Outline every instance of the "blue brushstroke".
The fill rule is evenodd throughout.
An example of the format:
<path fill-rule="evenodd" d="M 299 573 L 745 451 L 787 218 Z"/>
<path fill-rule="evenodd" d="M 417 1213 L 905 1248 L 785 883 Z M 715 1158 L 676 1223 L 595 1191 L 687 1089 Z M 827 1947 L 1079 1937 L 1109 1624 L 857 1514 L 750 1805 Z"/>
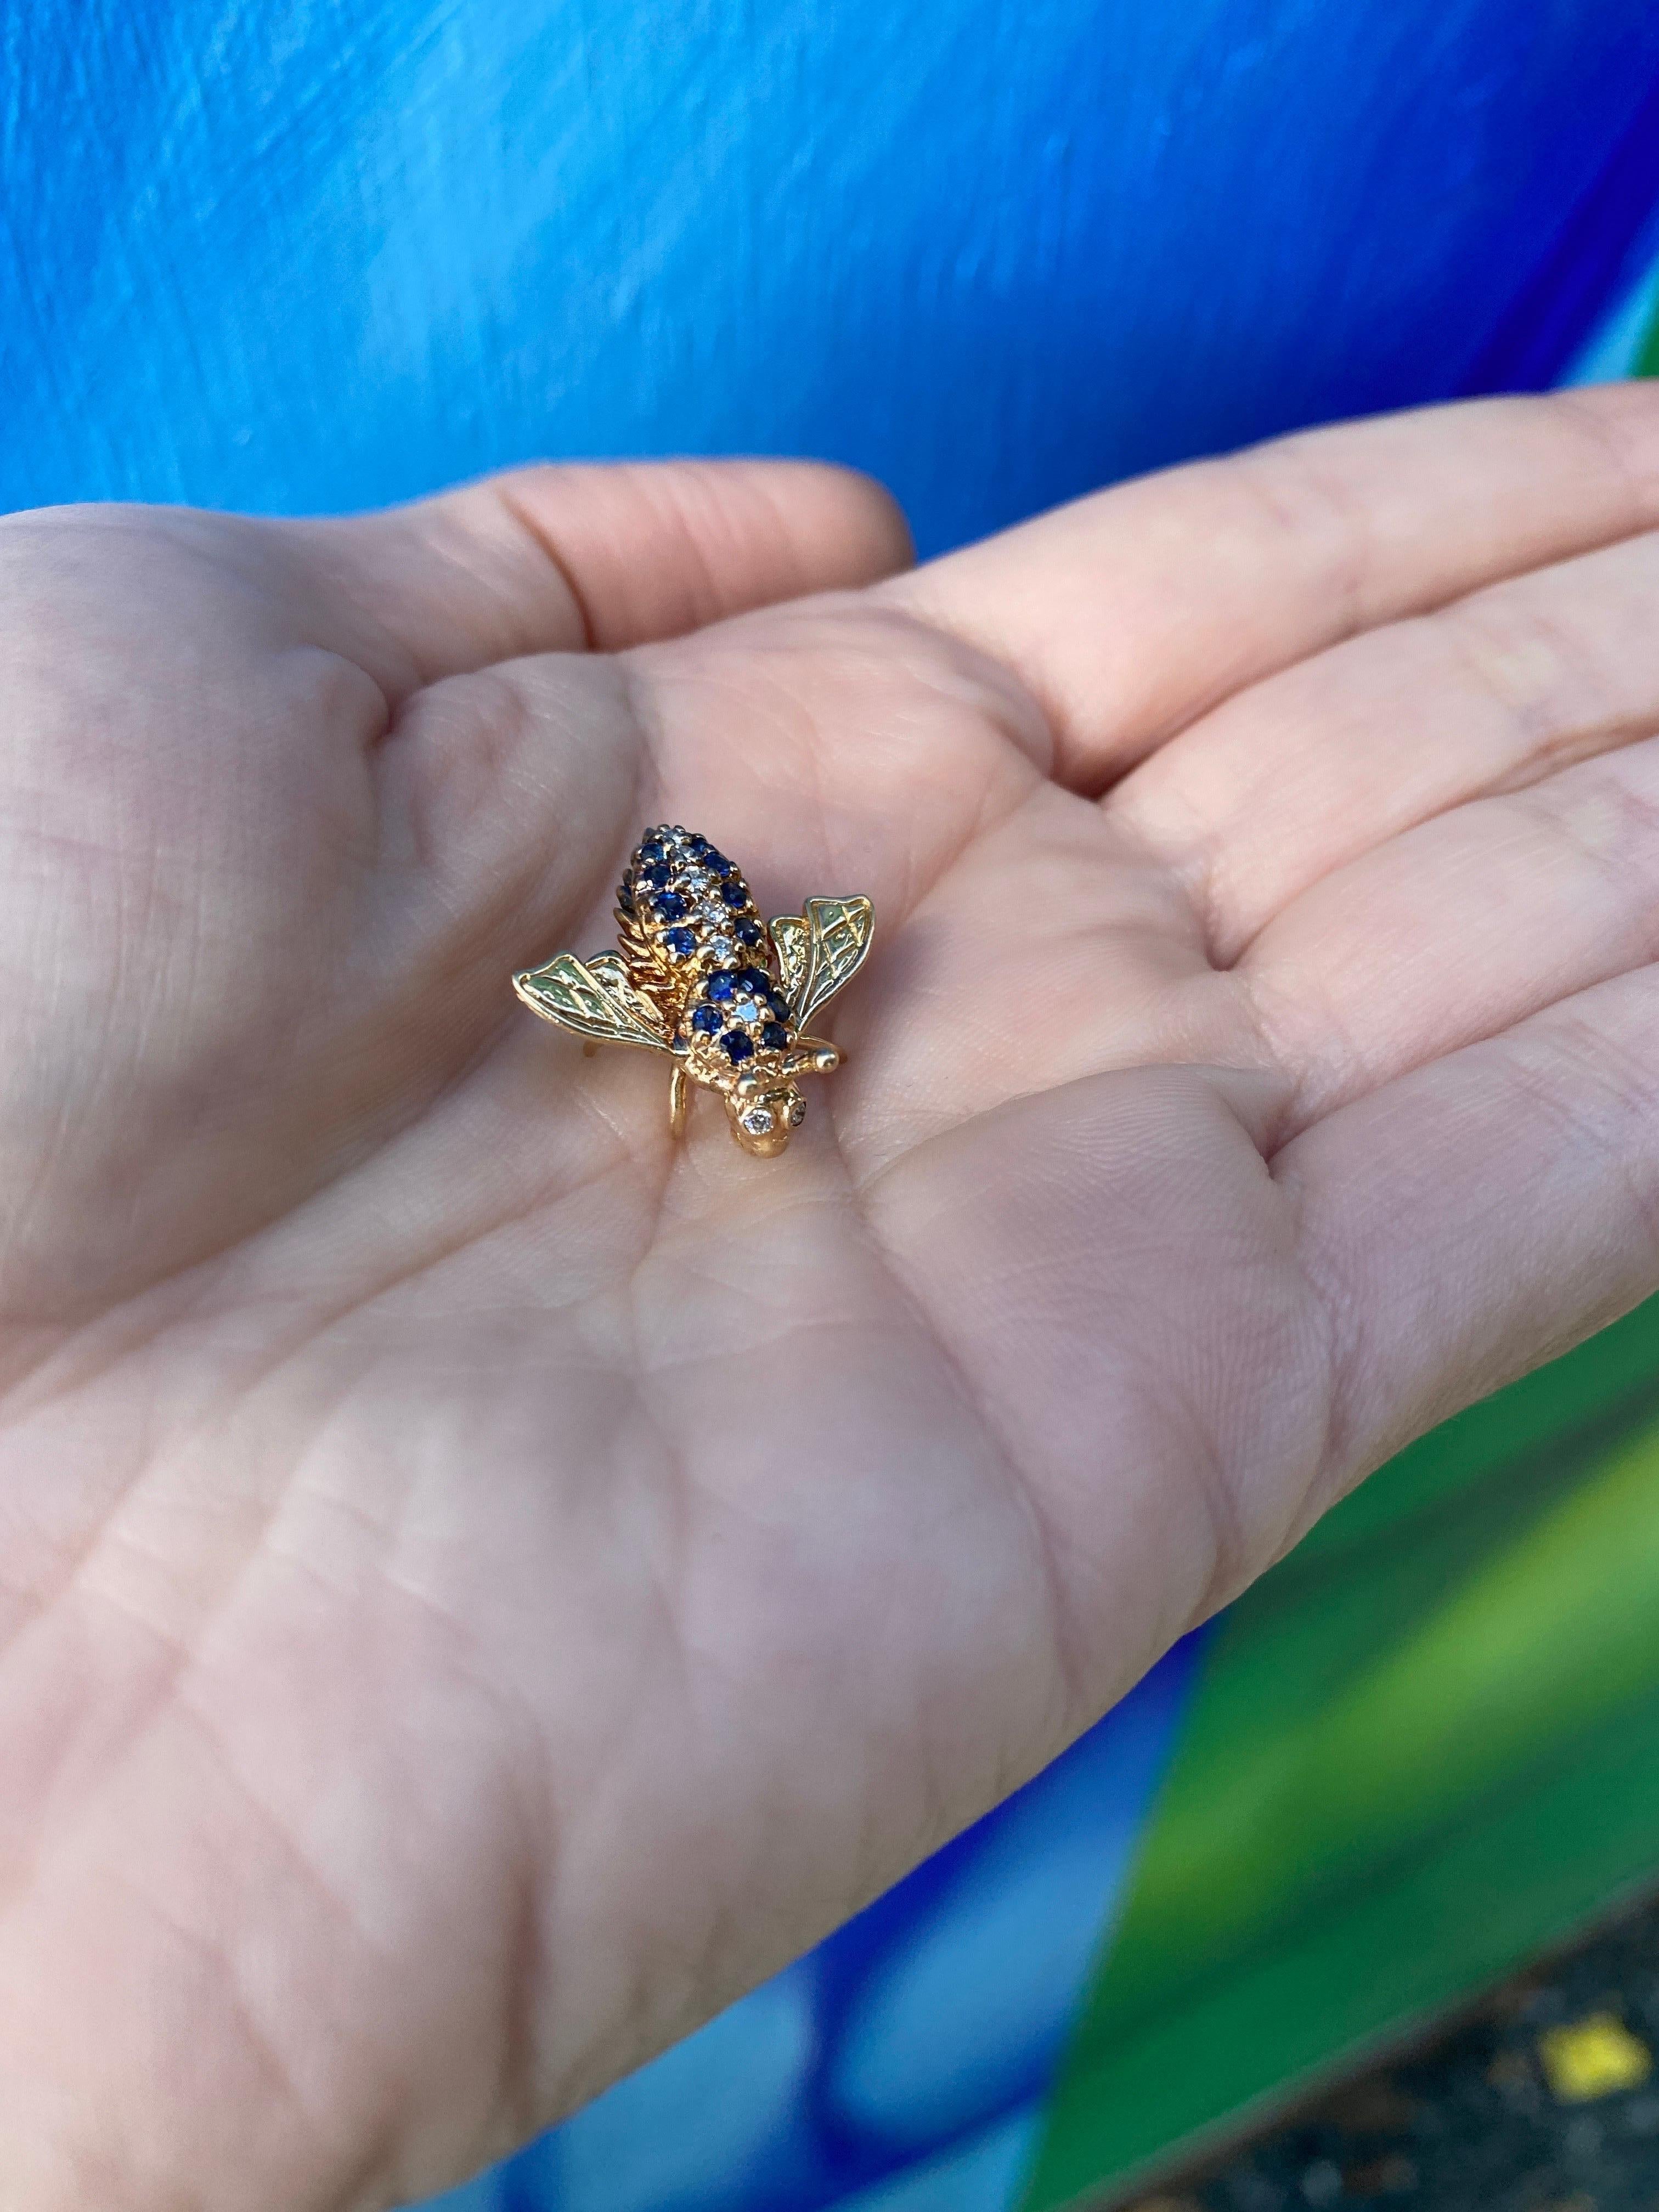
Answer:
<path fill-rule="evenodd" d="M 1609 140 L 1600 168 L 1577 201 L 1566 203 L 1547 251 L 1540 252 L 1536 237 L 1494 241 L 1495 247 L 1519 266 L 1530 260 L 1531 273 L 1464 374 L 1460 389 L 1469 393 L 1542 388 L 1560 380 L 1598 314 L 1654 256 L 1659 233 L 1659 83 L 1652 83 L 1624 131 Z"/>
<path fill-rule="evenodd" d="M 1638 268 L 1634 278 L 1625 286 L 1567 366 L 1561 380 L 1564 385 L 1582 385 L 1623 380 L 1633 374 L 1642 356 L 1649 333 L 1659 314 L 1659 255 Z"/>
<path fill-rule="evenodd" d="M 781 2203 L 809 2179 L 817 2166 L 801 2095 L 818 2058 L 817 1972 L 810 1960 L 775 1978 L 645 2069 L 624 2081 L 509 2166 L 504 2179 L 501 2212 L 538 2212 L 555 2205 L 575 2212 L 709 2212 L 715 2206 Z"/>
<path fill-rule="evenodd" d="M 1329 416 L 1553 376 L 1607 300 L 1653 203 L 1659 15 L 1643 0 L 1027 0 L 893 9 L 872 0 L 362 0 L 346 11 L 295 0 L 44 0 L 0 13 L 0 507 L 91 495 L 185 499 L 258 509 L 351 507 L 534 454 L 799 450 L 858 462 L 896 486 L 927 549 L 963 538 L 1131 471 Z"/>
<path fill-rule="evenodd" d="M 1035 2100 L 959 2142 L 938 2157 L 927 2159 L 839 2202 L 836 2212 L 1010 2212 L 1035 2160 L 1042 2124 L 1042 2107 Z"/>

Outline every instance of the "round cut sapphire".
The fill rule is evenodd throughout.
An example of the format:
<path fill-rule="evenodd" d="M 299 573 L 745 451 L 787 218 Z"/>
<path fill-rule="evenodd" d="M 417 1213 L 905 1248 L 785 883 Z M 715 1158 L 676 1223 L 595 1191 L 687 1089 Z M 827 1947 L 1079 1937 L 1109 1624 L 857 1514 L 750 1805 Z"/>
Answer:
<path fill-rule="evenodd" d="M 737 981 L 739 986 L 751 994 L 760 995 L 769 994 L 771 980 L 763 972 L 751 966 L 746 966 L 738 972 Z"/>
<path fill-rule="evenodd" d="M 687 911 L 685 901 L 677 893 L 669 892 L 659 896 L 653 901 L 653 910 L 659 920 L 667 922 L 678 922 L 684 919 Z"/>
<path fill-rule="evenodd" d="M 728 906 L 740 908 L 747 903 L 747 892 L 740 882 L 728 881 L 721 886 L 721 896 Z"/>
<path fill-rule="evenodd" d="M 741 921 L 735 925 L 734 933 L 739 942 L 748 947 L 753 947 L 761 942 L 762 933 L 758 925 L 751 921 Z"/>
<path fill-rule="evenodd" d="M 691 929 L 682 927 L 671 929 L 665 933 L 664 942 L 671 952 L 678 958 L 689 958 L 696 949 L 696 940 L 695 933 Z"/>
<path fill-rule="evenodd" d="M 646 863 L 660 861 L 665 858 L 665 849 L 661 843 L 653 839 L 642 843 L 639 850 L 639 860 Z"/>
<path fill-rule="evenodd" d="M 734 978 L 730 973 L 718 972 L 709 976 L 706 988 L 706 994 L 708 999 L 719 1003 L 729 1001 L 734 994 Z"/>
<path fill-rule="evenodd" d="M 659 890 L 665 890 L 671 881 L 672 872 L 666 863 L 659 862 L 646 867 L 643 872 L 647 882 L 653 888 Z"/>
<path fill-rule="evenodd" d="M 788 1044 L 788 1033 L 782 1023 L 775 1020 L 763 1024 L 760 1032 L 762 1044 L 769 1050 L 777 1051 L 784 1049 Z"/>
<path fill-rule="evenodd" d="M 749 1037 L 741 1030 L 728 1030 L 720 1041 L 733 1065 L 738 1064 L 752 1056 L 754 1048 Z"/>
<path fill-rule="evenodd" d="M 696 1008 L 691 1016 L 690 1024 L 694 1031 L 704 1035 L 713 1034 L 720 1029 L 722 1017 L 715 1007 L 708 1005 L 702 1005 Z"/>

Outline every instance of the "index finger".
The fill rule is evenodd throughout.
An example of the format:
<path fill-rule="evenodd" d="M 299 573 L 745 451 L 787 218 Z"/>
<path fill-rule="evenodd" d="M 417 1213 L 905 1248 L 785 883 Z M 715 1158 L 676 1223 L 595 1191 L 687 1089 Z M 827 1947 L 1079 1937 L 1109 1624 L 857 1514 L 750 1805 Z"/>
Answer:
<path fill-rule="evenodd" d="M 535 465 L 484 478 L 406 505 L 357 515 L 265 524 L 299 548 L 332 601 L 366 617 L 404 652 L 421 684 L 540 653 L 617 649 L 684 633 L 749 609 L 810 593 L 871 584 L 910 559 L 908 529 L 889 493 L 857 472 L 811 461 L 735 460 Z"/>
<path fill-rule="evenodd" d="M 1012 666 L 1046 708 L 1055 732 L 1057 777 L 1076 788 L 1097 792 L 1223 698 L 1354 633 L 1440 606 L 1479 586 L 1627 537 L 1659 523 L 1659 388 L 1627 383 L 1539 398 L 1482 399 L 1316 430 L 1121 484 L 883 585 L 882 595 Z"/>

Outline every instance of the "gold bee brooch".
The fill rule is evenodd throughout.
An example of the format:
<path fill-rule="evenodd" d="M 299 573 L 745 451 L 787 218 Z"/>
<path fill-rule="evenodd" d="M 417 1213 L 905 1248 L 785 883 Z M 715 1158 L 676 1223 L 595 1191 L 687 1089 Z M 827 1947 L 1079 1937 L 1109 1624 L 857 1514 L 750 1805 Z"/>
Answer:
<path fill-rule="evenodd" d="M 671 1056 L 670 1127 L 676 1137 L 684 1129 L 691 1083 L 721 1095 L 733 1137 L 748 1153 L 770 1158 L 782 1152 L 806 1110 L 797 1076 L 834 1072 L 842 1059 L 836 1045 L 805 1033 L 810 1019 L 857 971 L 872 941 L 873 910 L 868 897 L 811 898 L 803 915 L 762 921 L 739 871 L 708 839 L 675 825 L 647 830 L 624 870 L 616 902 L 620 948 L 584 962 L 568 952 L 513 978 L 516 993 L 537 1014 L 582 1037 L 589 1053 L 600 1042 L 628 1043 Z"/>

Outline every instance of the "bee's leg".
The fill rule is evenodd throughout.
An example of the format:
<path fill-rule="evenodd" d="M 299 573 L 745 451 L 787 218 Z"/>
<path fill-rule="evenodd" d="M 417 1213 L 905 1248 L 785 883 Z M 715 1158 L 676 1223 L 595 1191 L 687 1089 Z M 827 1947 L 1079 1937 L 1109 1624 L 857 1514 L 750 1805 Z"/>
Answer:
<path fill-rule="evenodd" d="M 669 1107 L 670 1136 L 678 1139 L 684 1133 L 686 1123 L 690 1088 L 689 1079 L 685 1069 L 677 1066 L 671 1073 Z"/>

